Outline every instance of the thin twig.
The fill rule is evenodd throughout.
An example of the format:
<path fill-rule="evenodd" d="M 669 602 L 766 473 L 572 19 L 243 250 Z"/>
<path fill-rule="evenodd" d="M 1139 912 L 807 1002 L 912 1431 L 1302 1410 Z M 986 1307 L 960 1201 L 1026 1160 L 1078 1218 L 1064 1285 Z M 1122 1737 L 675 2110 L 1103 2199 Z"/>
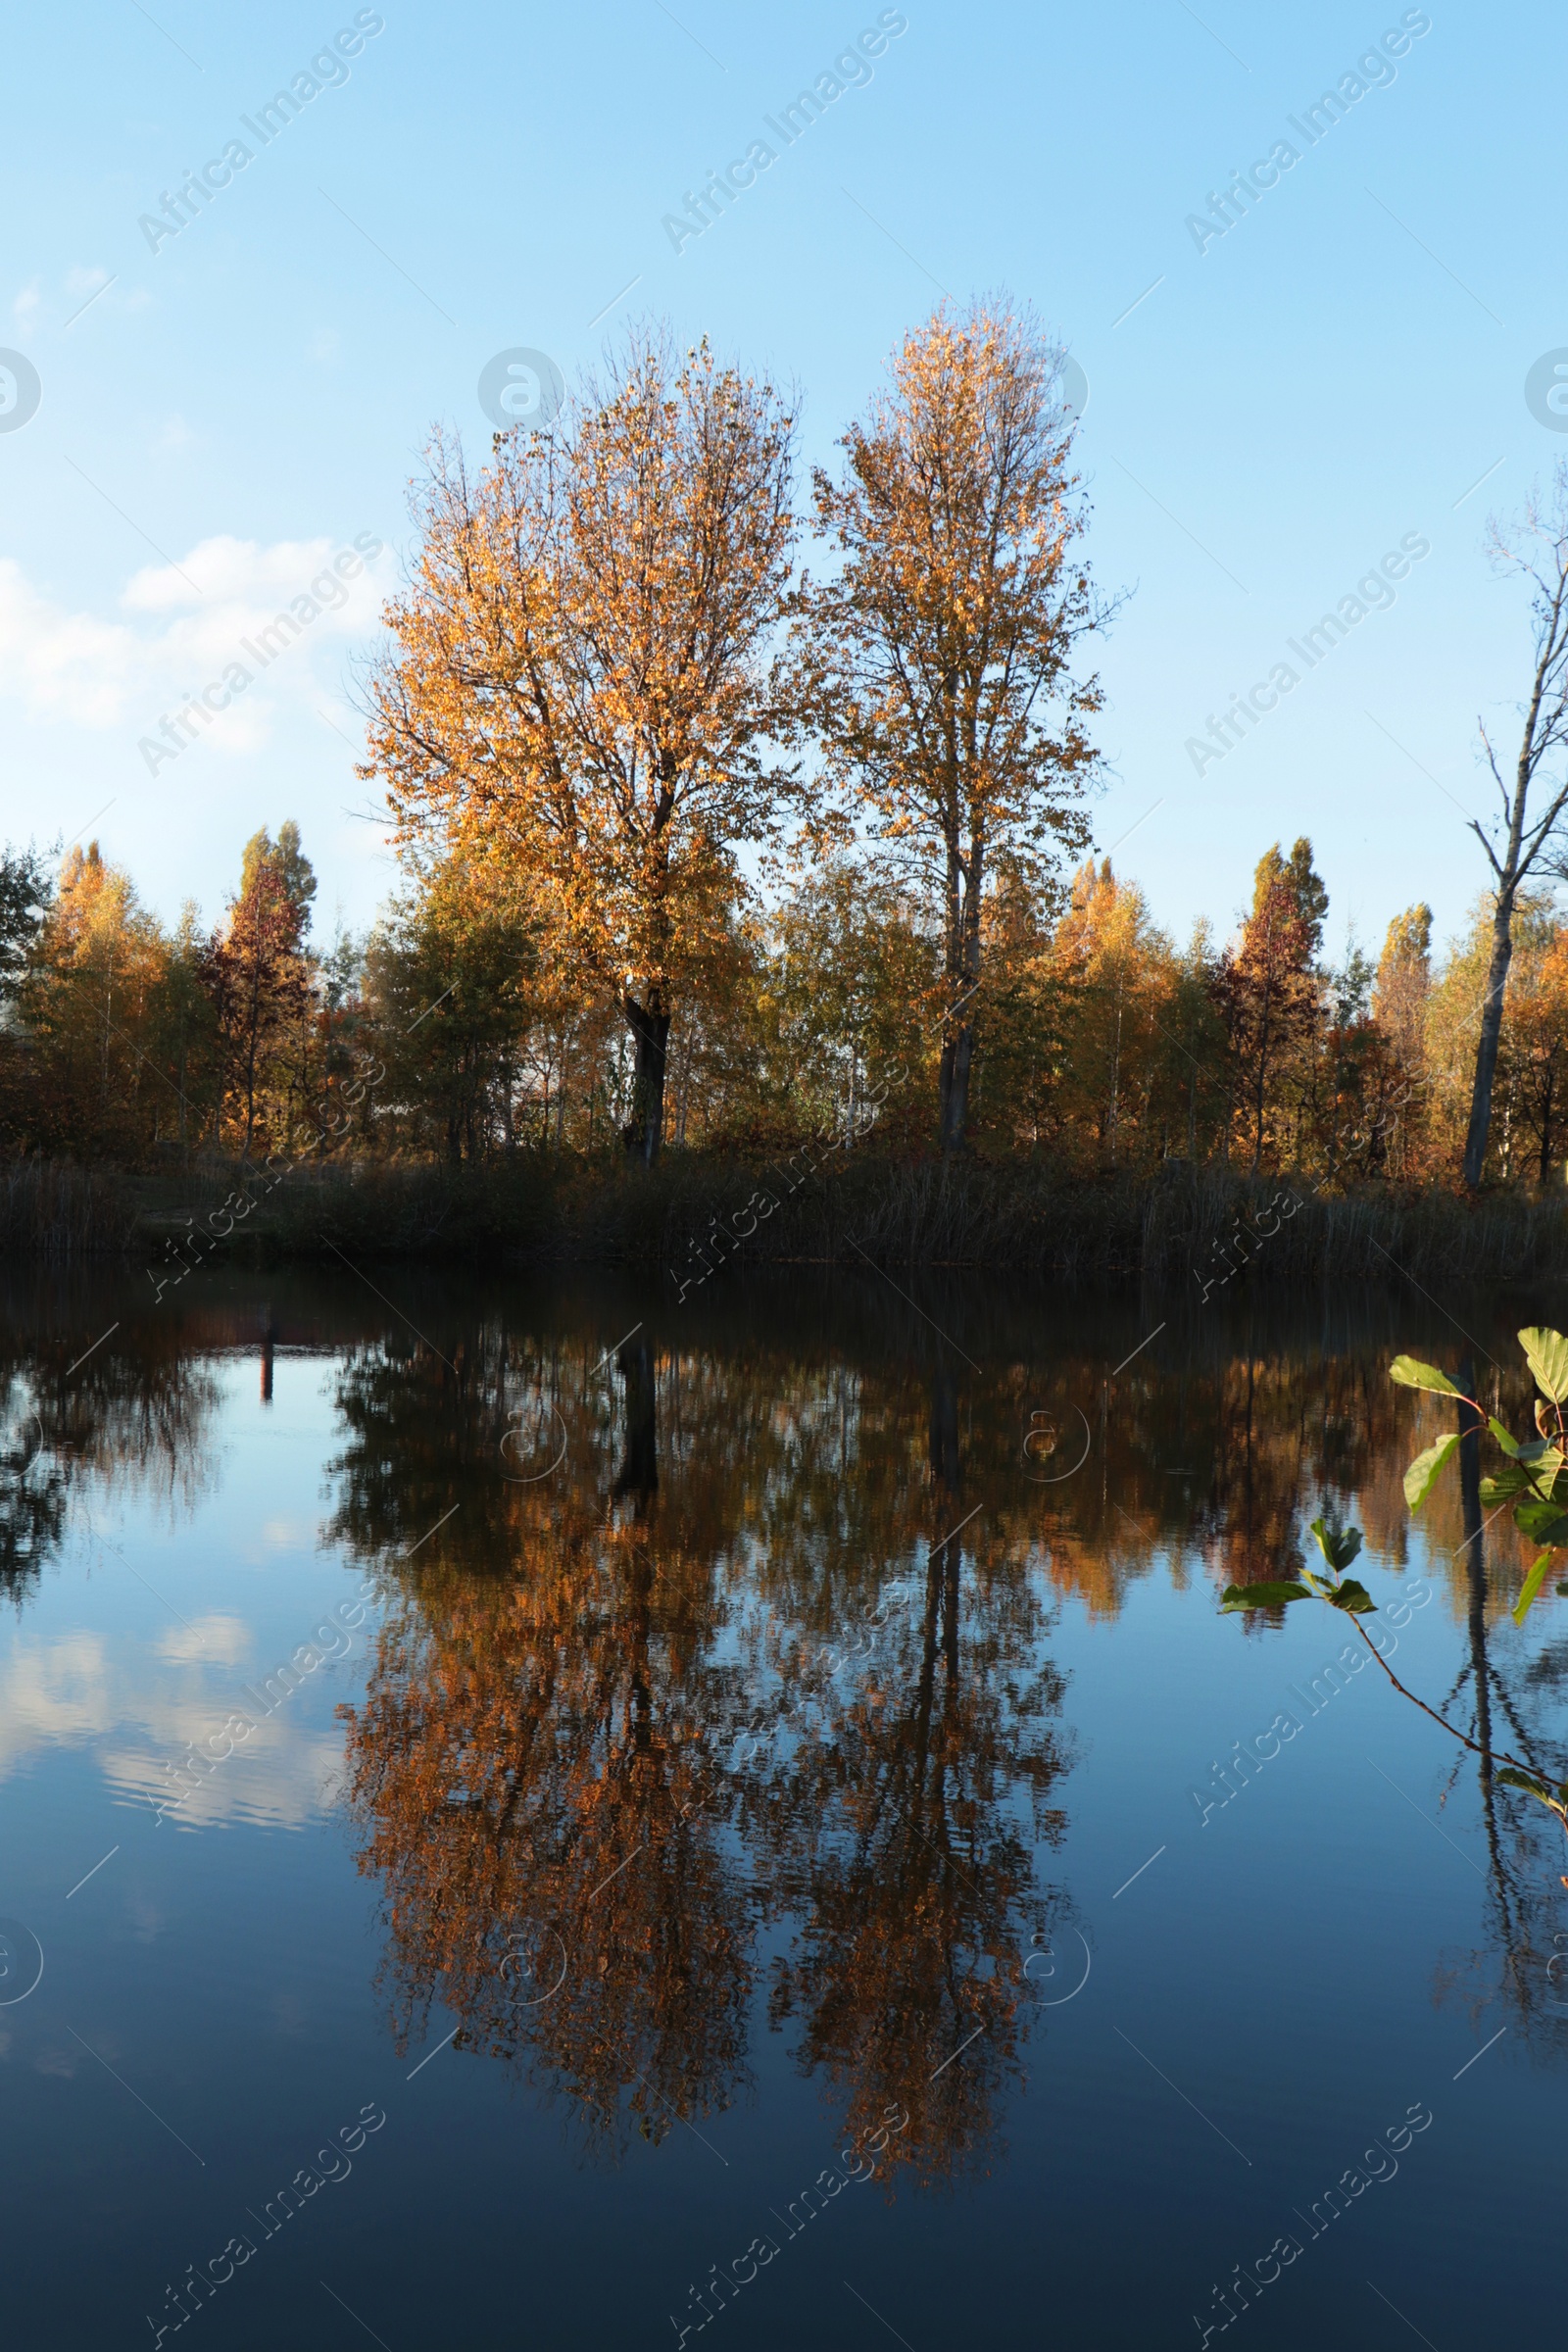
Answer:
<path fill-rule="evenodd" d="M 1451 1724 L 1400 1682 L 1357 1620 L 1352 1618 L 1356 1631 L 1397 1690 L 1474 1753 L 1488 1761 L 1500 1759 L 1505 1765 L 1541 1778 L 1533 1768 L 1507 1752 L 1495 1749 L 1486 1750 Z"/>

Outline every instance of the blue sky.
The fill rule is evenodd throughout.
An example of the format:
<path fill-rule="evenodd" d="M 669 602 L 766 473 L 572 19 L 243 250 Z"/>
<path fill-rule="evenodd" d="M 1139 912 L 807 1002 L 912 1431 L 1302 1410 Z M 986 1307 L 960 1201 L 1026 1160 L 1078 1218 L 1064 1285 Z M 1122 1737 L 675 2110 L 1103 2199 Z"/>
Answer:
<path fill-rule="evenodd" d="M 1526 372 L 1568 339 L 1555 211 L 1565 24 L 1539 5 L 1489 12 L 1138 0 L 1116 11 L 816 1 L 784 11 L 640 0 L 560 9 L 201 5 L 102 0 L 63 20 L 32 13 L 8 33 L 0 342 L 38 371 L 38 411 L 0 441 L 0 833 L 44 841 L 90 826 L 167 915 L 189 894 L 215 917 L 254 827 L 295 815 L 321 878 L 318 925 L 367 922 L 393 878 L 370 788 L 357 779 L 353 673 L 410 544 L 405 490 L 435 419 L 488 449 L 477 378 L 498 350 L 540 349 L 571 378 L 630 313 L 653 313 L 803 388 L 805 460 L 824 461 L 902 332 L 942 297 L 1006 287 L 1067 342 L 1091 384 L 1077 450 L 1094 511 L 1087 548 L 1102 586 L 1130 592 L 1098 660 L 1108 698 L 1099 730 L 1112 771 L 1096 831 L 1179 935 L 1202 912 L 1227 929 L 1268 842 L 1309 832 L 1332 896 L 1331 946 L 1351 922 L 1373 948 L 1394 911 L 1425 896 L 1447 933 L 1479 889 L 1477 714 L 1510 732 L 1530 655 L 1524 599 L 1489 574 L 1483 535 L 1568 448 L 1526 405 Z M 238 643 L 360 540 L 385 544 L 211 732 L 150 774 L 138 745 L 181 695 L 220 679 Z M 676 252 L 661 221 L 879 18 L 906 26 L 707 233 Z M 1238 746 L 1198 773 L 1186 745 L 1408 536 L 1431 549 Z M 154 252 L 137 220 L 237 137 L 253 159 Z M 240 125 L 346 30 L 364 45 L 268 145 Z M 1314 145 L 1289 124 L 1393 31 L 1426 24 Z M 1186 220 L 1285 140 L 1300 157 L 1202 252 Z"/>

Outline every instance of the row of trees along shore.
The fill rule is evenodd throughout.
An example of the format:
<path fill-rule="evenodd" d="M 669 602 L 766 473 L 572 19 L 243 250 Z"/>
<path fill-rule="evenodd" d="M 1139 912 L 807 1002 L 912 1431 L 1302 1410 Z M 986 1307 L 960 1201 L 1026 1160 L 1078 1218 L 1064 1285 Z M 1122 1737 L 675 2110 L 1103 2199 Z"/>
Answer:
<path fill-rule="evenodd" d="M 214 929 L 190 906 L 170 933 L 96 848 L 0 859 L 0 1137 L 8 1150 L 124 1164 L 291 1147 L 333 1112 L 336 1152 L 476 1160 L 529 1146 L 754 1149 L 827 1123 L 903 1150 L 1025 1152 L 1085 1173 L 1177 1157 L 1403 1181 L 1546 1181 L 1568 1142 L 1568 934 L 1551 906 L 1568 784 L 1568 480 L 1492 554 L 1533 587 L 1534 665 L 1511 767 L 1482 734 L 1502 815 L 1475 829 L 1491 867 L 1471 931 L 1434 962 L 1430 910 L 1415 905 L 1392 924 L 1377 960 L 1353 943 L 1335 969 L 1322 960 L 1326 894 L 1306 839 L 1265 852 L 1240 928 L 1222 945 L 1205 922 L 1179 949 L 1091 840 L 1099 685 L 1079 657 L 1115 609 L 1091 579 L 1060 349 L 1005 299 L 939 312 L 904 339 L 881 390 L 809 484 L 821 577 L 798 562 L 794 402 L 768 382 L 640 327 L 541 431 L 499 434 L 482 468 L 439 433 L 414 497 L 418 542 L 381 652 L 365 675 L 368 777 L 386 793 L 402 882 L 368 938 L 312 943 L 315 878 L 292 821 L 245 846 L 237 887 Z"/>

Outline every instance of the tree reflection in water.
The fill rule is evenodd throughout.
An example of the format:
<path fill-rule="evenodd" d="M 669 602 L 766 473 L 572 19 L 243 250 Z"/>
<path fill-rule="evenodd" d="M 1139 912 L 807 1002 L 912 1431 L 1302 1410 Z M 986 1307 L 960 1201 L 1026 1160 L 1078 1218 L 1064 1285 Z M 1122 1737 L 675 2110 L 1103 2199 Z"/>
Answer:
<path fill-rule="evenodd" d="M 1568 2049 L 1568 2007 L 1559 1940 L 1565 1924 L 1563 1830 L 1538 1801 L 1498 1782 L 1498 1730 L 1529 1769 L 1555 1786 L 1568 1777 L 1568 1749 L 1530 1721 L 1534 1703 L 1556 1696 L 1568 1673 L 1568 1657 L 1549 1649 L 1525 1670 L 1519 1691 L 1494 1653 L 1480 1472 L 1479 1426 L 1467 1406 L 1459 1405 L 1459 1488 L 1464 1536 L 1459 1552 L 1465 1581 L 1467 1655 L 1440 1712 L 1451 1720 L 1453 1707 L 1468 1699 L 1468 1750 L 1462 1748 L 1446 1787 L 1451 1788 L 1469 1754 L 1474 1755 L 1487 1847 L 1487 1944 L 1446 1959 L 1437 1979 L 1440 1996 L 1454 1991 L 1467 2002 L 1474 2023 L 1500 1994 L 1515 2032 L 1540 2048 Z M 1477 1396 L 1473 1358 L 1465 1357 L 1455 1376 L 1467 1396 Z"/>
<path fill-rule="evenodd" d="M 1143 1577 L 1224 1586 L 1290 1574 L 1315 1508 L 1357 1518 L 1385 1568 L 1411 1556 L 1401 1474 L 1433 1408 L 1388 1381 L 1389 1358 L 1416 1336 L 1405 1308 L 1363 1303 L 1355 1327 L 1265 1315 L 1168 1330 L 1107 1387 L 1104 1371 L 1136 1347 L 1101 1304 L 1046 1322 L 1026 1296 L 991 1298 L 984 1339 L 933 1294 L 983 1371 L 882 1290 L 813 1294 L 674 1348 L 640 1325 L 609 1352 L 572 1312 L 530 1334 L 501 1301 L 448 1285 L 407 1300 L 440 1346 L 393 1335 L 372 1294 L 311 1281 L 277 1287 L 263 1344 L 334 1348 L 343 1437 L 328 1542 L 378 1564 L 387 1607 L 364 1705 L 349 1718 L 348 1761 L 363 1867 L 383 1889 L 390 1932 L 383 1984 L 404 2045 L 420 2039 L 438 1998 L 470 2043 L 561 2099 L 565 2130 L 605 2154 L 719 2113 L 749 2090 L 759 2019 L 770 2021 L 852 2132 L 896 2101 L 911 2120 L 894 2144 L 914 2179 L 990 2162 L 1043 2005 L 1070 1984 L 1071 1908 L 1049 1873 L 1069 1751 L 1048 1644 L 1055 1595 L 1111 1618 Z M 254 1290 L 154 1314 L 103 1295 L 21 1300 L 0 1346 L 0 1588 L 24 1604 L 74 1517 L 123 1487 L 184 1508 L 210 1480 L 217 1364 L 263 1333 Z M 1504 1621 L 1528 1555 L 1505 1517 L 1486 1524 L 1469 1456 L 1422 1512 L 1430 1570 L 1464 1636 L 1454 1690 L 1428 1693 L 1468 1740 L 1455 1764 L 1479 1775 L 1488 1914 L 1475 1950 L 1445 1955 L 1439 1991 L 1479 2007 L 1499 1997 L 1538 2051 L 1555 2052 L 1568 2023 L 1568 1954 L 1556 1824 L 1502 1774 L 1506 1750 L 1552 1783 L 1568 1776 L 1560 1726 L 1568 1646 L 1522 1641 Z M 1484 1409 L 1522 1426 L 1531 1384 L 1511 1363 L 1488 1374 Z"/>
<path fill-rule="evenodd" d="M 191 1509 L 212 1475 L 208 1429 L 220 1396 L 213 1374 L 174 1316 L 144 1316 L 108 1334 L 76 1313 L 39 1320 L 21 1312 L 0 1316 L 0 1588 L 21 1608 L 69 1533 L 73 1499 L 93 1511 L 118 1495 L 136 1494 L 170 1509 Z"/>
<path fill-rule="evenodd" d="M 1532 1701 L 1554 1695 L 1565 1675 L 1562 1662 L 1550 1649 L 1526 1669 L 1520 1693 L 1494 1652 L 1501 1595 L 1521 1592 L 1531 1542 L 1522 1548 L 1512 1528 L 1495 1533 L 1495 1592 L 1487 1567 L 1487 1534 L 1502 1506 L 1485 1516 L 1479 1440 L 1487 1421 L 1469 1400 L 1479 1396 L 1473 1354 L 1456 1366 L 1456 1389 L 1441 1371 L 1428 1380 L 1393 1367 L 1402 1404 L 1387 1428 L 1410 1431 L 1413 1390 L 1439 1388 L 1456 1397 L 1457 1492 L 1445 1497 L 1441 1483 L 1428 1517 L 1434 1567 L 1447 1573 L 1451 1600 L 1462 1605 L 1466 1651 L 1450 1690 L 1434 1705 L 1397 1677 L 1353 1611 L 1376 1611 L 1377 1601 L 1356 1582 L 1348 1621 L 1367 1642 L 1399 1698 L 1441 1727 L 1457 1744 L 1439 1807 L 1445 1807 L 1469 1759 L 1474 1758 L 1487 1857 L 1485 1870 L 1487 1942 L 1440 1963 L 1436 1983 L 1440 2000 L 1457 1991 L 1469 2006 L 1473 2025 L 1500 1996 L 1514 2030 L 1541 2051 L 1562 2048 L 1568 2009 L 1554 1979 L 1568 1972 L 1562 1903 L 1568 1745 L 1531 1721 Z M 1290 1553 L 1239 1555 L 1250 1572 L 1234 1583 L 1225 1599 L 1246 1609 L 1250 1632 L 1279 1621 L 1285 1606 L 1312 1597 L 1299 1580 L 1299 1546 Z M 1491 1413 L 1527 1424 L 1536 1396 L 1532 1380 L 1493 1363 Z M 1361 1535 L 1341 1527 L 1349 1493 L 1321 1479 L 1331 1503 L 1322 1547 L 1333 1572 L 1349 1565 Z M 1433 1491 L 1434 1470 L 1414 1495 L 1401 1480 L 1400 1500 L 1422 1508 Z M 1409 1448 L 1408 1434 L 1384 1450 L 1384 1468 Z M 1362 1498 L 1386 1502 L 1373 1479 Z M 1307 1570 L 1324 1595 L 1320 1562 Z M 1468 1703 L 1468 1719 L 1453 1719 L 1460 1702 Z M 1430 1454 L 1408 1472 L 1417 1481 Z M 1258 1596 L 1250 1603 L 1241 1598 L 1250 1586 Z M 1457 1524 L 1458 1544 L 1446 1541 Z"/>
<path fill-rule="evenodd" d="M 927 2180 L 981 2158 L 1038 2008 L 1024 1963 L 1061 1906 L 1037 1882 L 1034 1841 L 1059 1837 L 1059 1677 L 1038 1658 L 1048 1611 L 1014 1547 L 968 1544 L 929 1521 L 954 1515 L 957 1411 L 940 1371 L 929 1410 L 929 1463 L 898 1452 L 918 1403 L 909 1375 L 655 1354 L 645 1337 L 620 1347 L 612 1388 L 583 1349 L 543 1353 L 479 1331 L 443 1354 L 367 1349 L 346 1369 L 339 1399 L 351 1434 L 339 1528 L 359 1541 L 408 1532 L 403 1478 L 389 1475 L 405 1428 L 420 1464 L 447 1463 L 449 1486 L 421 1480 L 426 1525 L 462 1498 L 436 1544 L 395 1572 L 364 1705 L 348 1711 L 350 1787 L 364 1871 L 383 1884 L 389 1940 L 383 1975 L 401 2049 L 422 2037 L 436 1997 L 461 2021 L 460 2040 L 514 2066 L 575 2107 L 579 2133 L 608 2152 L 722 2111 L 747 2090 L 761 1936 L 785 1941 L 768 1974 L 766 2013 L 807 2073 L 821 2072 L 853 2136 L 898 2099 L 911 2117 L 898 2153 Z M 530 1487 L 475 1465 L 474 1432 L 544 1427 L 543 1404 L 565 1434 L 561 1475 Z M 821 1656 L 822 1625 L 859 1627 L 851 1654 Z M 880 1431 L 881 1468 L 853 1459 L 854 1429 Z M 889 1615 L 878 1596 L 902 1574 L 907 1598 Z"/>
<path fill-rule="evenodd" d="M 404 2047 L 422 2036 L 436 1997 L 462 2022 L 459 2034 L 570 2103 L 573 2130 L 607 2152 L 720 2112 L 747 2090 L 758 2006 L 854 2132 L 895 2100 L 910 2115 L 900 2156 L 921 2180 L 989 2162 L 1041 2008 L 1030 1956 L 1072 1944 L 1070 1908 L 1040 1863 L 1063 1828 L 1061 1685 L 1046 1651 L 1054 1592 L 1114 1616 L 1131 1583 L 1156 1571 L 1224 1587 L 1290 1573 L 1313 1509 L 1357 1512 L 1384 1565 L 1406 1566 L 1411 1539 L 1401 1485 L 1417 1402 L 1386 1378 L 1410 1320 L 1390 1304 L 1381 1332 L 1207 1322 L 1138 1357 L 1107 1396 L 1100 1330 L 1045 1348 L 1002 1307 L 983 1372 L 907 1323 L 840 1350 L 830 1331 L 668 1350 L 639 1329 L 607 1359 L 600 1342 L 523 1339 L 480 1308 L 433 1348 L 367 1345 L 344 1370 L 339 1537 L 366 1557 L 406 1553 L 457 1505 L 436 1540 L 385 1573 L 389 1613 L 365 1703 L 348 1725 L 363 1867 L 384 1886 L 390 1932 L 384 1983 Z M 1568 1673 L 1551 1650 L 1521 1677 L 1497 1663 L 1495 1624 L 1521 1572 L 1511 1529 L 1490 1530 L 1491 1565 L 1464 1493 L 1428 1506 L 1429 1554 L 1463 1623 L 1488 1847 L 1487 1949 L 1446 1964 L 1444 1981 L 1493 1998 L 1499 1967 L 1519 2020 L 1556 2043 L 1561 2006 L 1549 1977 L 1558 1897 L 1542 1811 L 1491 1769 L 1496 1728 L 1545 1771 L 1556 1751 L 1530 1724 Z M 1076 1432 L 1084 1416 L 1095 1436 L 1083 1475 L 1038 1485 L 1021 1440 L 1033 1424 Z M 1514 1375 L 1498 1372 L 1488 1409 L 1518 1418 Z"/>

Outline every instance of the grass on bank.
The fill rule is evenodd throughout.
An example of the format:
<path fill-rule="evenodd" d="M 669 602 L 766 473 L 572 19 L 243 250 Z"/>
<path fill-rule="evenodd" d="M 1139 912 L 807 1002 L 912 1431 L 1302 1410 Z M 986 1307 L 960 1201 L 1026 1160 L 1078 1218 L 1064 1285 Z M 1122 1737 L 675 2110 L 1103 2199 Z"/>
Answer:
<path fill-rule="evenodd" d="M 1227 1168 L 1167 1160 L 1152 1175 L 1062 1176 L 1038 1162 L 837 1155 L 790 1192 L 776 1164 L 672 1152 L 653 1171 L 612 1157 L 532 1152 L 479 1167 L 373 1162 L 294 1167 L 265 1195 L 252 1169 L 253 1209 L 222 1239 L 212 1230 L 230 1221 L 245 1179 L 236 1163 L 203 1162 L 181 1173 L 122 1174 L 28 1159 L 0 1170 L 0 1247 L 10 1258 L 120 1257 L 154 1268 L 218 1255 L 248 1263 L 319 1258 L 502 1259 L 659 1266 L 698 1284 L 707 1259 L 777 1262 L 977 1265 L 1097 1281 L 1140 1279 L 1200 1292 L 1204 1283 L 1388 1279 L 1396 1270 L 1426 1280 L 1532 1279 L 1568 1271 L 1568 1197 L 1497 1192 L 1474 1200 L 1443 1191 L 1403 1194 L 1380 1187 L 1330 1198 L 1286 1175 L 1256 1181 Z"/>

